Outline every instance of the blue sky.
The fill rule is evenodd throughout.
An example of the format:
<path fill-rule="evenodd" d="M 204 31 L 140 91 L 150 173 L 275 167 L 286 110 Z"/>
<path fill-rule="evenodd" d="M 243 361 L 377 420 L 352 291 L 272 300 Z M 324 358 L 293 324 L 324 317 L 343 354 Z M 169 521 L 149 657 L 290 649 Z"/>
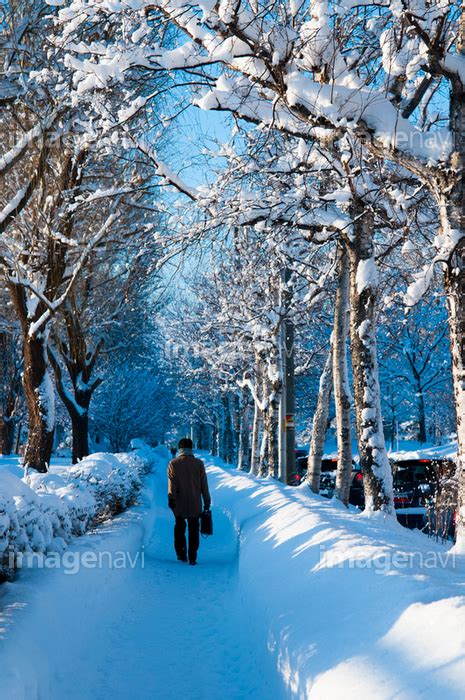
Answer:
<path fill-rule="evenodd" d="M 174 169 L 191 185 L 207 184 L 212 181 L 213 176 L 211 165 L 203 153 L 205 148 L 215 148 L 215 140 L 222 144 L 229 139 L 232 126 L 232 120 L 229 114 L 214 111 L 208 112 L 193 106 L 189 106 L 176 121 L 174 146 L 169 147 L 170 159 Z M 215 161 L 217 167 L 219 162 Z"/>

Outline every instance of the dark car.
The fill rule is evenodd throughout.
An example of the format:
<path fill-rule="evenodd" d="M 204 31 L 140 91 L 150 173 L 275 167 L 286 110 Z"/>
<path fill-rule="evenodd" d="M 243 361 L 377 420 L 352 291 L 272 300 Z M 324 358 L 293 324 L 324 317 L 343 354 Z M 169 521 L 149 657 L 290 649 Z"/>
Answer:
<path fill-rule="evenodd" d="M 457 491 L 455 479 L 456 464 L 450 459 L 410 459 L 406 460 L 397 460 L 392 463 L 393 472 L 394 502 L 398 521 L 406 527 L 423 529 L 429 533 L 442 538 L 453 537 L 455 528 L 455 514 L 457 499 Z"/>
<path fill-rule="evenodd" d="M 327 456 L 322 459 L 321 467 L 320 486 L 319 494 L 329 498 L 333 497 L 336 481 L 337 457 L 331 457 Z M 360 493 L 363 493 L 363 483 L 359 483 L 359 478 L 361 477 L 359 465 L 353 460 L 352 466 L 351 501 L 356 505 L 360 505 Z M 296 459 L 296 471 L 288 482 L 292 485 L 298 485 L 304 481 L 307 475 L 307 469 L 308 455 L 304 454 Z"/>
<path fill-rule="evenodd" d="M 455 471 L 455 463 L 448 459 L 408 459 L 391 461 L 393 477 L 394 503 L 397 519 L 404 526 L 411 529 L 417 528 L 441 538 L 453 537 L 455 528 L 455 514 L 457 498 L 456 494 Z M 360 470 L 353 478 L 350 495 L 350 503 L 364 508 L 363 475 Z"/>
<path fill-rule="evenodd" d="M 288 476 L 288 485 L 297 486 L 301 484 L 304 480 L 306 476 L 307 468 L 308 452 L 304 449 L 299 449 L 299 448 L 295 450 L 295 457 L 296 471 L 292 473 Z"/>
<path fill-rule="evenodd" d="M 455 515 L 457 499 L 457 486 L 455 478 L 455 463 L 449 459 L 421 459 L 395 460 L 391 461 L 393 476 L 394 502 L 397 518 L 402 525 L 411 529 L 419 528 L 428 533 L 441 538 L 453 537 L 455 528 Z M 333 496 L 335 488 L 337 464 L 337 457 L 326 457 L 321 461 L 320 494 L 329 498 Z M 363 509 L 365 504 L 363 484 L 363 475 L 359 464 L 353 461 L 349 503 Z M 296 456 L 296 472 L 290 477 L 289 484 L 300 485 L 306 478 L 308 457 L 306 453 Z"/>

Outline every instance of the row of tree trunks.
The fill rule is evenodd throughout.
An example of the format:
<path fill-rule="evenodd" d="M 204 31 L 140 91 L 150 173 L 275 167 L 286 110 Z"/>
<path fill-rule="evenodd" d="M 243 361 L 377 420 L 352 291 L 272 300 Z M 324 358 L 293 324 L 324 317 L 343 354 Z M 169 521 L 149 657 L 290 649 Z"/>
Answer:
<path fill-rule="evenodd" d="M 349 327 L 350 332 L 356 430 L 360 462 L 364 480 L 366 510 L 383 510 L 388 513 L 394 513 L 391 469 L 385 445 L 382 419 L 377 357 L 376 327 L 377 271 L 374 255 L 372 219 L 359 201 L 354 215 L 353 235 L 338 244 L 338 284 L 336 294 L 332 343 L 321 378 L 317 406 L 314 418 L 308 464 L 308 483 L 313 492 L 319 493 L 322 459 L 327 426 L 330 396 L 333 385 L 336 413 L 336 429 L 338 448 L 338 459 L 335 496 L 347 505 L 349 500 L 352 466 L 351 423 L 350 419 L 351 403 L 347 358 L 347 339 Z"/>
<path fill-rule="evenodd" d="M 377 357 L 376 324 L 376 304 L 378 283 L 373 241 L 373 223 L 368 211 L 364 209 L 362 202 L 356 204 L 353 214 L 353 234 L 347 241 L 350 277 L 350 330 L 356 426 L 360 463 L 363 475 L 365 498 L 365 509 L 370 510 L 383 510 L 389 513 L 394 513 L 391 469 L 385 444 L 381 411 L 381 404 Z"/>

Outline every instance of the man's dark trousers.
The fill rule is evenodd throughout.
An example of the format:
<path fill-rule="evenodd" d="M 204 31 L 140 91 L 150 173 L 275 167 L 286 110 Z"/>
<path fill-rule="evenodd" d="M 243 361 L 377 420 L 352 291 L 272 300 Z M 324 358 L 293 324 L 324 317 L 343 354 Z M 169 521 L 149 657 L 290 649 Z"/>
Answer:
<path fill-rule="evenodd" d="M 177 516 L 174 529 L 174 539 L 176 555 L 180 558 L 186 558 L 186 552 L 190 562 L 196 562 L 199 545 L 199 517 L 187 518 Z M 188 531 L 188 552 L 186 545 L 186 521 L 187 519 Z"/>

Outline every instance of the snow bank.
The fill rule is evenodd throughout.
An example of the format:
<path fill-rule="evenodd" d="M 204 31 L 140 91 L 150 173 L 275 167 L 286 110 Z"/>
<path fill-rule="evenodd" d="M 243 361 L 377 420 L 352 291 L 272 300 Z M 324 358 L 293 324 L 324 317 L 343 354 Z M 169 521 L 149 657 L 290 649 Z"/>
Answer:
<path fill-rule="evenodd" d="M 219 507 L 228 513 L 240 535 L 239 575 L 241 592 L 250 612 L 250 625 L 258 631 L 274 658 L 290 697 L 313 700 L 375 698 L 381 700 L 396 697 L 408 698 L 439 697 L 462 698 L 465 685 L 465 562 L 447 546 L 438 544 L 420 533 L 403 529 L 393 518 L 367 517 L 349 512 L 340 504 L 309 493 L 306 486 L 293 489 L 272 481 L 255 479 L 234 470 L 220 468 L 220 461 L 205 457 L 209 467 L 208 476 L 213 497 L 213 515 Z"/>
<path fill-rule="evenodd" d="M 54 466 L 45 474 L 31 472 L 22 479 L 8 469 L 0 469 L 0 578 L 4 579 L 10 576 L 20 555 L 35 553 L 44 554 L 63 551 L 72 536 L 83 534 L 90 526 L 122 511 L 134 502 L 141 487 L 141 475 L 150 471 L 157 456 L 146 444 L 139 444 L 133 452 L 115 455 L 107 453 L 95 453 L 72 467 Z"/>

